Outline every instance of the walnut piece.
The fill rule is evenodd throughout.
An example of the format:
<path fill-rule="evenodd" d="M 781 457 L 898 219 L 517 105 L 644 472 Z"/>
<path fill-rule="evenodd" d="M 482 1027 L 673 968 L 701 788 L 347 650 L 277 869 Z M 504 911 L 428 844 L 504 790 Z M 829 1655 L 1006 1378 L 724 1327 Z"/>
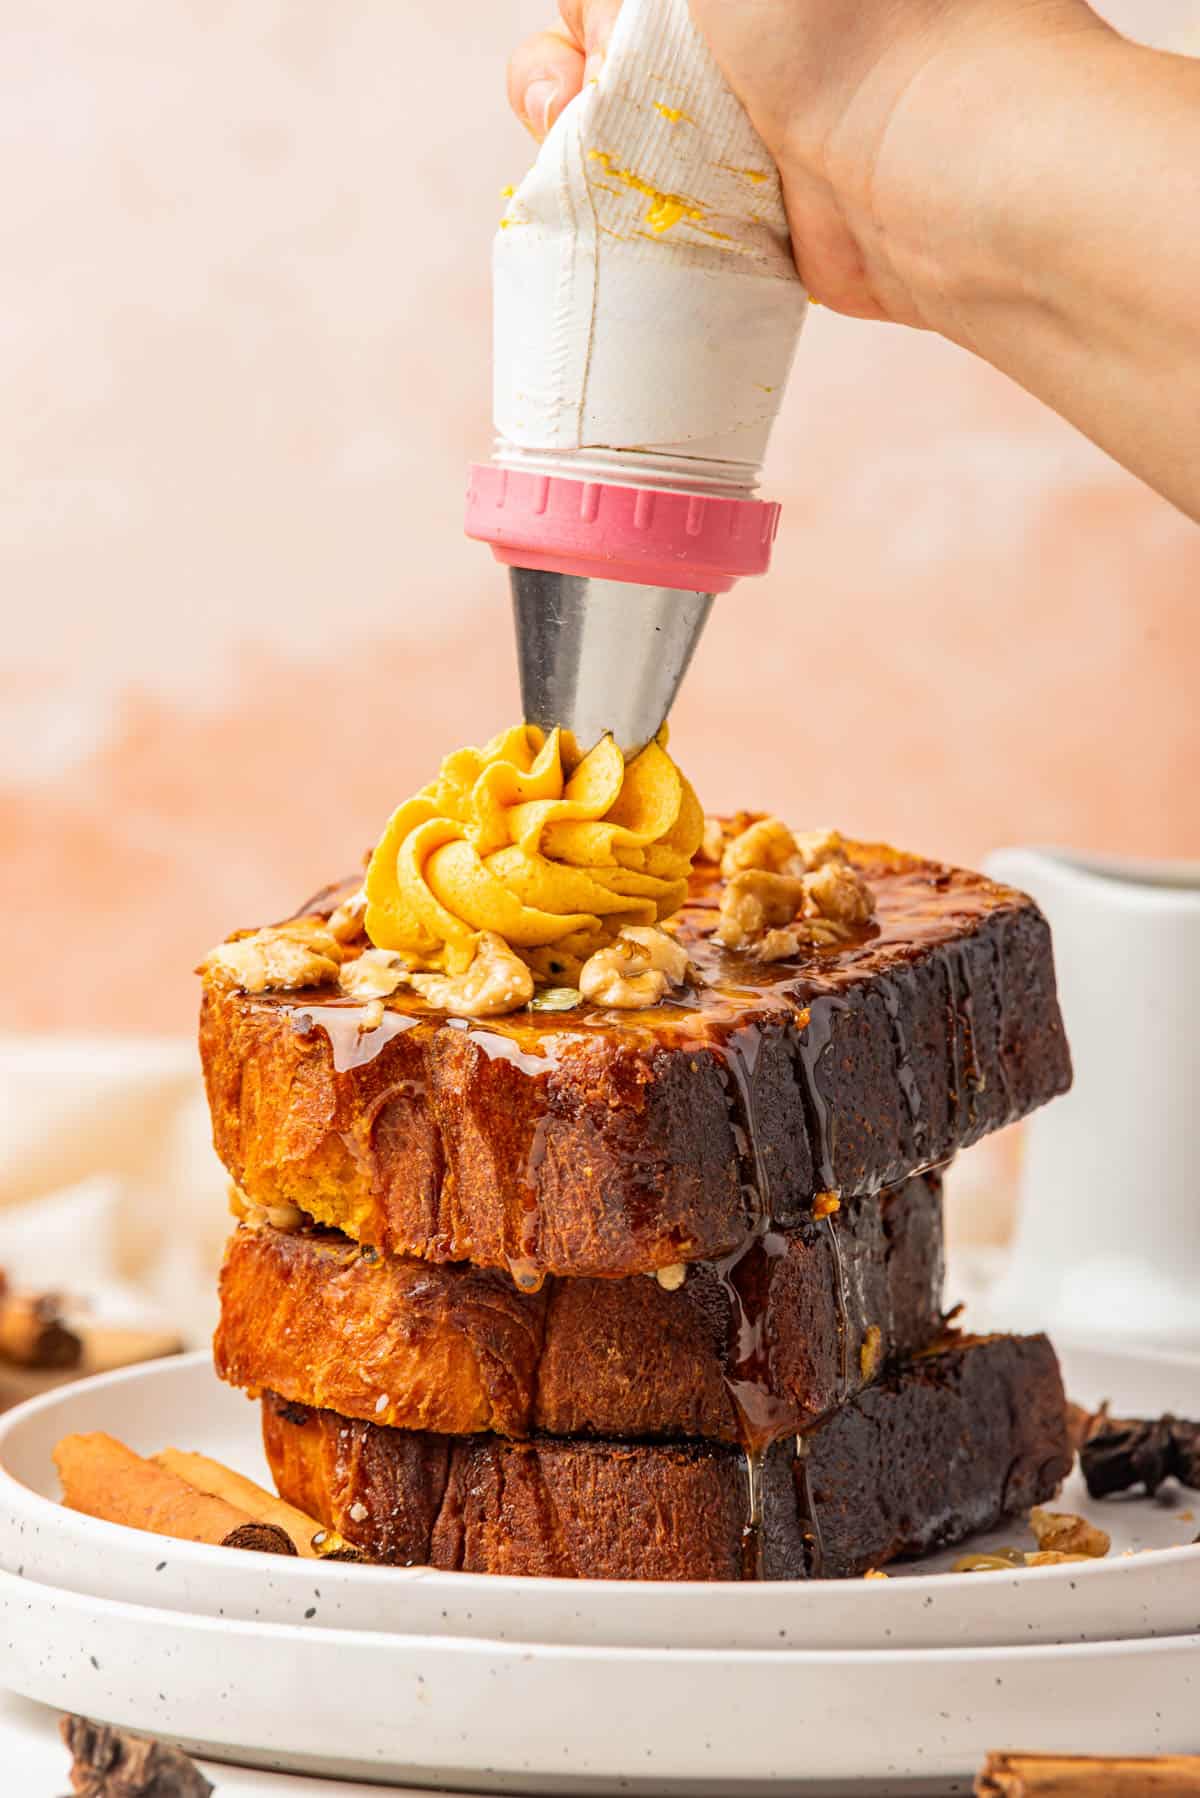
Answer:
<path fill-rule="evenodd" d="M 440 974 L 411 974 L 410 983 L 430 1005 L 452 1015 L 470 1017 L 498 1015 L 524 1007 L 533 996 L 534 982 L 530 969 L 496 932 L 482 931 L 479 936 L 474 958 L 465 972 L 455 976 Z"/>
<path fill-rule="evenodd" d="M 836 831 L 828 830 L 798 836 L 777 818 L 756 821 L 727 845 L 721 865 L 726 879 L 715 938 L 728 948 L 747 950 L 762 961 L 777 961 L 797 954 L 804 948 L 827 946 L 844 940 L 873 915 L 874 901 L 870 888 L 847 857 L 844 841 Z"/>
<path fill-rule="evenodd" d="M 778 817 L 768 817 L 754 822 L 730 839 L 720 854 L 705 859 L 720 859 L 722 874 L 727 878 L 745 870 L 763 870 L 797 877 L 817 870 L 829 861 L 847 861 L 844 838 L 832 827 L 805 833 L 795 832 Z M 720 831 L 719 821 L 714 819 L 710 821 Z"/>
<path fill-rule="evenodd" d="M 685 1263 L 679 1262 L 656 1269 L 655 1277 L 660 1287 L 667 1291 L 676 1291 L 684 1284 L 687 1274 L 687 1267 Z"/>
<path fill-rule="evenodd" d="M 409 980 L 409 970 L 399 955 L 391 951 L 372 948 L 340 967 L 339 988 L 350 997 L 364 1000 L 381 999 L 390 996 Z"/>
<path fill-rule="evenodd" d="M 654 927 L 628 926 L 621 931 L 614 943 L 594 953 L 584 964 L 579 977 L 579 989 L 585 998 L 603 1006 L 621 1009 L 645 1008 L 660 1001 L 670 985 L 682 985 L 687 978 L 689 966 L 688 957 L 682 946 L 666 933 Z"/>
<path fill-rule="evenodd" d="M 704 820 L 702 840 L 695 859 L 712 864 L 720 864 L 724 853 L 725 843 L 725 833 L 723 824 L 719 818 L 706 816 Z"/>
<path fill-rule="evenodd" d="M 804 865 L 790 866 L 797 855 L 796 839 L 790 828 L 776 816 L 756 821 L 725 845 L 721 859 L 721 873 L 728 879 L 742 871 L 755 870 L 779 873 L 800 874 L 806 871 Z"/>
<path fill-rule="evenodd" d="M 728 948 L 744 948 L 755 944 L 769 932 L 789 925 L 796 919 L 804 900 L 804 879 L 762 869 L 744 869 L 733 874 L 727 880 L 721 900 L 716 938 Z"/>
<path fill-rule="evenodd" d="M 197 970 L 210 984 L 254 994 L 318 986 L 337 978 L 342 959 L 342 947 L 320 917 L 301 917 L 280 925 L 266 927 L 234 941 L 221 944 L 207 955 Z"/>
<path fill-rule="evenodd" d="M 365 889 L 361 889 L 340 904 L 328 918 L 328 930 L 337 941 L 344 943 L 363 935 L 366 903 Z"/>
<path fill-rule="evenodd" d="M 1030 1514 L 1030 1524 L 1041 1552 L 1101 1559 L 1109 1553 L 1112 1541 L 1107 1533 L 1076 1514 L 1055 1512 L 1034 1506 Z"/>
<path fill-rule="evenodd" d="M 802 946 L 799 934 L 795 930 L 769 929 L 753 947 L 753 953 L 756 959 L 764 963 L 768 963 L 789 958 L 798 954 Z"/>
<path fill-rule="evenodd" d="M 813 872 L 832 860 L 846 860 L 845 841 L 837 830 L 827 827 L 816 831 L 793 833 L 795 847 L 794 852 L 803 866 L 804 872 Z"/>
<path fill-rule="evenodd" d="M 874 909 L 873 896 L 865 881 L 848 861 L 829 860 L 804 878 L 806 915 L 841 924 L 857 925 L 869 921 Z"/>

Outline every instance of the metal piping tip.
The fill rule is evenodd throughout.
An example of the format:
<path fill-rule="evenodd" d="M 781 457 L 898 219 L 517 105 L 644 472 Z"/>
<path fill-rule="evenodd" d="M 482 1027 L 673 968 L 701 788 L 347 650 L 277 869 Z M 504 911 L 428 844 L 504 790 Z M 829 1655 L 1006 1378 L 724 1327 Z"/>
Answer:
<path fill-rule="evenodd" d="M 610 732 L 628 759 L 652 740 L 666 720 L 710 612 L 713 594 L 578 576 L 513 566 L 510 573 L 524 719 L 549 730 L 557 725 L 572 731 L 584 751 Z"/>

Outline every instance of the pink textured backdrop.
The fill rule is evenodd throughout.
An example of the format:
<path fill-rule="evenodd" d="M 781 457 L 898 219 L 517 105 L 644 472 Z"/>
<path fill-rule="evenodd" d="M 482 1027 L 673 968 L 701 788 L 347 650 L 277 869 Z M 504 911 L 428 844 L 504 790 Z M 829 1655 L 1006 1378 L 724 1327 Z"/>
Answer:
<path fill-rule="evenodd" d="M 0 139 L 20 182 L 7 188 L 0 365 L 7 428 L 0 438 L 0 867 L 18 951 L 5 968 L 6 1028 L 188 1031 L 194 1011 L 193 962 L 226 929 L 272 916 L 355 863 L 395 801 L 430 775 L 442 751 L 508 723 L 517 711 L 504 578 L 460 530 L 464 464 L 489 442 L 488 253 L 503 183 L 520 177 L 529 149 L 503 109 L 502 56 L 542 12 L 528 0 L 445 12 L 403 0 L 298 7 L 287 0 L 116 0 L 93 10 L 51 0 L 2 28 Z M 806 334 L 765 484 L 786 506 L 776 571 L 720 602 L 675 721 L 675 747 L 711 808 L 760 805 L 970 862 L 1001 841 L 1038 839 L 1151 854 L 1200 854 L 1195 672 L 1200 643 L 1200 534 L 999 376 L 939 342 L 815 313 Z M 1200 49 L 1200 0 L 1126 0 L 1108 10 L 1142 34 Z"/>

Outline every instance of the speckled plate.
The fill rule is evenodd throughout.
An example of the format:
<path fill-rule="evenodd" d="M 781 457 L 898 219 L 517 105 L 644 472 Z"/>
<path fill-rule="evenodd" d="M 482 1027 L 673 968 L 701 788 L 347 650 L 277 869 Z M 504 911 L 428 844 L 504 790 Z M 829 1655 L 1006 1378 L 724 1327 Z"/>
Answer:
<path fill-rule="evenodd" d="M 0 1574 L 0 1681 L 29 1697 L 181 1741 L 195 1753 L 276 1769 L 485 1792 L 690 1794 L 819 1793 L 825 1798 L 868 1782 L 871 1793 L 967 1790 L 967 1776 L 993 1746 L 1113 1754 L 1182 1751 L 1193 1747 L 1200 1686 L 1200 1638 L 1025 1648 L 850 1652 L 595 1648 L 237 1622 L 103 1600 Z"/>
<path fill-rule="evenodd" d="M 180 1613 L 323 1630 L 377 1632 L 570 1646 L 763 1651 L 1026 1645 L 1177 1635 L 1200 1629 L 1200 1548 L 1185 1547 L 1200 1530 L 1189 1495 L 1172 1489 L 1169 1504 L 1137 1499 L 1091 1505 L 1076 1478 L 1063 1494 L 1062 1506 L 1088 1512 L 1114 1536 L 1112 1556 L 1095 1564 L 957 1576 L 946 1572 L 960 1549 L 899 1569 L 888 1580 L 785 1582 L 760 1585 L 540 1580 L 315 1563 L 167 1541 L 62 1510 L 50 1452 L 60 1435 L 102 1428 L 145 1452 L 170 1444 L 202 1450 L 266 1482 L 256 1407 L 217 1381 L 203 1353 L 77 1383 L 21 1406 L 0 1419 L 0 1568 L 64 1591 Z M 1126 1412 L 1200 1412 L 1200 1361 L 1175 1357 L 1116 1355 L 1069 1347 L 1062 1353 L 1069 1391 L 1086 1403 L 1108 1398 Z M 1017 1523 L 971 1545 L 1032 1544 Z"/>

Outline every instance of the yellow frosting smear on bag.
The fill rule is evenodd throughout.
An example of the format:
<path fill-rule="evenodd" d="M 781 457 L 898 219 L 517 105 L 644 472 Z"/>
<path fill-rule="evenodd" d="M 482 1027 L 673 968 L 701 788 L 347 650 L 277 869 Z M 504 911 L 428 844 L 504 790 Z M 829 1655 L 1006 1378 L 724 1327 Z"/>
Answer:
<path fill-rule="evenodd" d="M 688 874 L 703 833 L 702 809 L 690 785 L 666 751 L 666 730 L 628 763 L 610 736 L 581 757 L 570 734 L 523 725 L 504 731 L 481 749 L 465 748 L 447 757 L 436 780 L 396 810 L 370 860 L 366 881 L 366 931 L 373 945 L 400 953 L 411 968 L 461 974 L 473 961 L 480 931 L 496 932 L 546 981 L 572 981 L 586 957 L 613 941 L 623 925 L 654 925 L 677 910 L 686 896 Z"/>

